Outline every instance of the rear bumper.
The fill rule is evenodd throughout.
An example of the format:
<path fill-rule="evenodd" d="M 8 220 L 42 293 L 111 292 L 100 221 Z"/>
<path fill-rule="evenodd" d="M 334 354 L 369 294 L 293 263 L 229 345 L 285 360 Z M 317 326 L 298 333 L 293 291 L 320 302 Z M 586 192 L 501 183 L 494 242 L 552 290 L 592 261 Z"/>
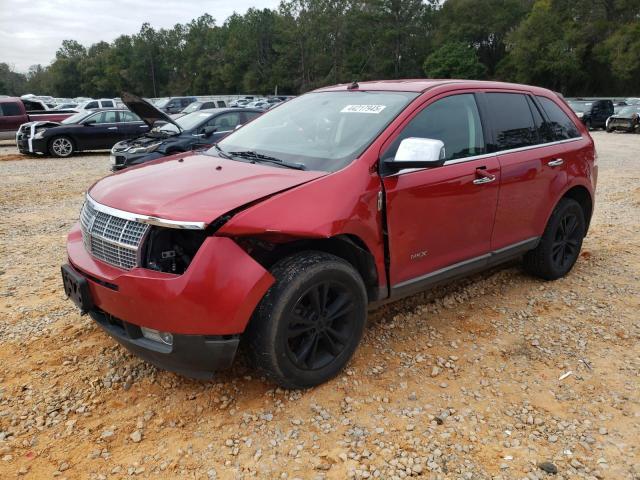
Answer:
<path fill-rule="evenodd" d="M 94 310 L 90 312 L 91 316 L 101 328 L 133 354 L 160 368 L 193 378 L 208 379 L 217 371 L 222 370 L 231 366 L 239 344 L 239 336 L 216 337 L 201 335 L 173 335 L 173 345 L 168 345 L 142 337 L 141 329 L 137 326 L 117 319 L 101 311 Z"/>

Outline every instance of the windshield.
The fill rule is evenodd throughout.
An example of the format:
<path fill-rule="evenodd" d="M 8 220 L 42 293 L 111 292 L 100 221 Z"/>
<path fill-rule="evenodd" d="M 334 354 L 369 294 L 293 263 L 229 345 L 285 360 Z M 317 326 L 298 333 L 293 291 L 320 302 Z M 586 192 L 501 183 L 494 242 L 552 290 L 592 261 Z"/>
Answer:
<path fill-rule="evenodd" d="M 74 124 L 78 123 L 83 119 L 96 112 L 87 111 L 84 111 L 75 114 L 61 121 L 62 124 Z"/>
<path fill-rule="evenodd" d="M 416 93 L 402 92 L 340 91 L 311 93 L 289 101 L 261 116 L 227 137 L 217 145 L 226 152 L 250 151 L 279 158 L 283 160 L 303 164 L 308 170 L 337 171 L 358 157 L 385 127 L 416 97 Z"/>
<path fill-rule="evenodd" d="M 592 104 L 591 102 L 568 102 L 571 109 L 575 112 L 581 112 L 583 113 L 589 110 Z"/>
<path fill-rule="evenodd" d="M 166 106 L 169 102 L 172 99 L 168 98 L 163 98 L 165 99 L 154 100 L 153 103 L 156 106 L 160 108 L 162 108 Z"/>
<path fill-rule="evenodd" d="M 195 112 L 182 116 L 174 121 L 185 131 L 190 130 L 198 126 L 212 116 L 212 113 L 200 112 Z M 177 127 L 172 123 L 167 123 L 162 125 L 159 130 L 165 132 L 171 132 L 178 133 L 179 131 Z"/>
<path fill-rule="evenodd" d="M 636 114 L 640 113 L 640 106 L 627 106 L 623 108 L 616 114 L 619 116 L 633 116 L 631 115 Z"/>

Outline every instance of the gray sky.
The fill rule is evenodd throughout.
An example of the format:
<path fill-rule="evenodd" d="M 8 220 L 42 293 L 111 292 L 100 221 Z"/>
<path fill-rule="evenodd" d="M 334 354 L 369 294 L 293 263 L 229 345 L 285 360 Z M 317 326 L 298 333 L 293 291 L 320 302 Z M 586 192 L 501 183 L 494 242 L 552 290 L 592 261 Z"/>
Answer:
<path fill-rule="evenodd" d="M 279 0 L 110 0 L 0 0 L 0 60 L 14 67 L 16 71 L 26 72 L 29 66 L 38 63 L 47 65 L 54 59 L 55 53 L 64 39 L 74 39 L 87 46 L 102 40 L 110 42 L 120 35 L 137 33 L 144 22 L 148 22 L 155 28 L 168 28 L 178 23 L 185 23 L 207 12 L 215 18 L 219 26 L 234 12 L 243 13 L 250 7 L 263 8 L 274 8 L 279 4 Z"/>

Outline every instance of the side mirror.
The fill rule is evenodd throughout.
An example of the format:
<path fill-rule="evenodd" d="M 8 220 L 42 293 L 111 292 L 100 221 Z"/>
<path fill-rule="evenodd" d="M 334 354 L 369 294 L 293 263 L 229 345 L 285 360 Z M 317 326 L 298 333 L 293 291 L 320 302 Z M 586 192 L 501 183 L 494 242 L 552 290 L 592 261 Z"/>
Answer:
<path fill-rule="evenodd" d="M 95 124 L 96 122 L 96 120 L 90 120 L 83 122 L 83 125 L 86 126 L 91 126 Z"/>
<path fill-rule="evenodd" d="M 203 131 L 203 133 L 204 137 L 208 137 L 212 135 L 216 130 L 217 132 L 217 127 L 213 126 L 206 126 Z"/>
<path fill-rule="evenodd" d="M 441 166 L 444 164 L 446 156 L 444 143 L 440 140 L 435 139 L 410 137 L 402 140 L 399 146 L 394 158 L 385 160 L 385 167 L 395 171 L 410 168 L 429 168 Z"/>

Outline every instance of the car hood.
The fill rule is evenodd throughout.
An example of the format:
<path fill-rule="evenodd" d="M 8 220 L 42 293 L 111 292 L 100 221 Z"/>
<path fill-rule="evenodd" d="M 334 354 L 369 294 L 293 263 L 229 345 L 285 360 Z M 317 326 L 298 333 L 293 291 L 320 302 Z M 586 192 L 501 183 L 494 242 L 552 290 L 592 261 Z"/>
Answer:
<path fill-rule="evenodd" d="M 88 193 L 96 202 L 121 210 L 171 220 L 204 222 L 209 223 L 230 211 L 326 175 L 326 172 L 292 170 L 283 168 L 224 159 L 208 155 L 195 155 L 187 153 L 159 160 L 106 177 L 92 186 Z"/>
<path fill-rule="evenodd" d="M 174 124 L 181 133 L 183 130 L 171 117 L 154 106 L 145 100 L 135 95 L 126 92 L 122 92 L 121 99 L 128 109 L 137 115 L 151 128 L 152 128 L 157 121 L 162 121 Z"/>

